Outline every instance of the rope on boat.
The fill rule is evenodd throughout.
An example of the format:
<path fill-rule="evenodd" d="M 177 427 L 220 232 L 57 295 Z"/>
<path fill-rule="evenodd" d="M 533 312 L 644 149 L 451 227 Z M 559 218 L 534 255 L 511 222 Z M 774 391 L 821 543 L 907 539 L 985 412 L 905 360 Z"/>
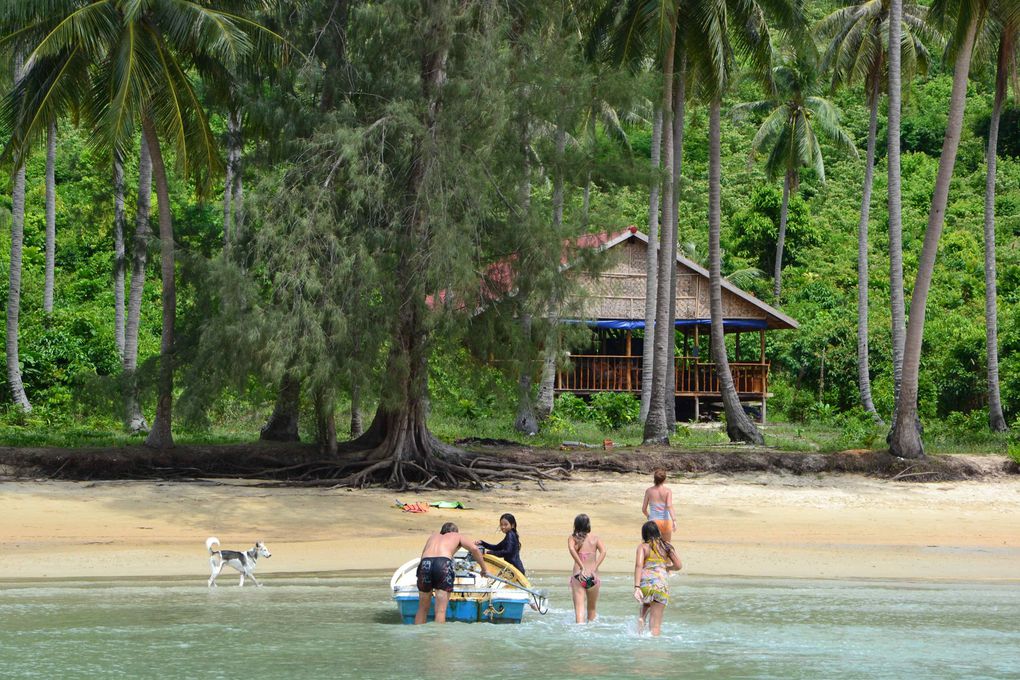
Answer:
<path fill-rule="evenodd" d="M 519 589 L 531 595 L 531 606 L 543 616 L 549 611 L 548 597 L 545 591 L 538 591 L 530 589 L 518 583 L 493 574 L 487 574 L 486 578 L 494 580 Z M 464 559 L 457 562 L 456 567 L 462 571 L 454 573 L 459 576 L 473 576 L 479 572 L 470 569 L 470 565 L 475 563 L 471 560 Z"/>

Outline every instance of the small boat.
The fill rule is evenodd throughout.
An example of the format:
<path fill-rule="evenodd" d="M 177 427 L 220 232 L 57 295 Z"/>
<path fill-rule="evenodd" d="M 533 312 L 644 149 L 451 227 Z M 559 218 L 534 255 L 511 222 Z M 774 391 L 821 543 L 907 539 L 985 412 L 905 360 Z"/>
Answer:
<path fill-rule="evenodd" d="M 520 623 L 528 606 L 544 615 L 549 609 L 545 593 L 534 590 L 525 575 L 503 559 L 490 555 L 484 555 L 488 577 L 481 577 L 477 563 L 462 549 L 454 557 L 455 581 L 447 609 L 447 621 L 470 622 Z M 396 570 L 391 579 L 391 588 L 404 624 L 413 624 L 419 603 L 416 573 L 420 558 L 416 558 L 407 562 Z M 434 620 L 434 599 L 428 614 L 428 620 Z"/>

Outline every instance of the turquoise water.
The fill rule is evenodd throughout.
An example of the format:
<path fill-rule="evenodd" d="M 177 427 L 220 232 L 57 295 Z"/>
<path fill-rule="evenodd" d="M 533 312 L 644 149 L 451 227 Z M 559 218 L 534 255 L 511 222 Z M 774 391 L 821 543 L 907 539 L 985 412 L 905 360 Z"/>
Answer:
<path fill-rule="evenodd" d="M 629 575 L 605 577 L 598 623 L 575 626 L 564 574 L 537 575 L 537 587 L 549 589 L 553 607 L 545 617 L 529 611 L 522 625 L 460 624 L 418 627 L 400 625 L 388 588 L 389 573 L 298 577 L 266 574 L 264 589 L 226 587 L 209 591 L 202 580 L 87 582 L 25 582 L 0 584 L 0 677 L 7 678 L 409 678 L 804 678 L 1020 678 L 1020 587 L 1005 585 L 673 578 L 675 602 L 667 611 L 661 639 L 637 636 Z"/>

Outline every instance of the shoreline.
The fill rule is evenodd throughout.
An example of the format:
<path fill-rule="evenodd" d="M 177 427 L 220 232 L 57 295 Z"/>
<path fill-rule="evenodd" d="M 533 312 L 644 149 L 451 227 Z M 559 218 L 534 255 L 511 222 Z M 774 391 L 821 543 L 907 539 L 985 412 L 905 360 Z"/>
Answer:
<path fill-rule="evenodd" d="M 446 521 L 455 521 L 471 537 L 495 540 L 497 516 L 506 511 L 516 514 L 521 531 L 525 566 L 543 576 L 569 572 L 566 541 L 574 514 L 585 511 L 609 548 L 601 572 L 621 575 L 632 569 L 643 492 L 650 482 L 646 474 L 576 473 L 570 481 L 546 482 L 547 492 L 526 481 L 483 492 L 462 490 L 425 494 L 400 494 L 384 489 L 259 488 L 248 482 L 130 482 L 2 481 L 0 487 L 0 582 L 208 578 L 205 537 L 216 535 L 226 549 L 246 549 L 258 538 L 267 542 L 274 556 L 258 563 L 257 577 L 374 573 L 391 570 L 418 554 L 427 534 Z M 1020 583 L 1020 481 L 1013 477 L 994 480 L 919 484 L 831 474 L 797 476 L 747 473 L 670 478 L 679 519 L 675 540 L 688 575 L 698 578 L 857 580 L 901 582 Z M 461 500 L 473 510 L 432 509 L 426 514 L 402 513 L 392 505 L 396 501 Z M 234 583 L 226 571 L 223 586 Z"/>

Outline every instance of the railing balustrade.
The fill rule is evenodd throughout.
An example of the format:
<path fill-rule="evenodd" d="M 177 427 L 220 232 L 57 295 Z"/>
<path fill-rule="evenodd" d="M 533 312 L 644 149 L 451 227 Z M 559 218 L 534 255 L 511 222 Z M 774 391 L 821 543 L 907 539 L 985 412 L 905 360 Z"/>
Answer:
<path fill-rule="evenodd" d="M 556 391 L 584 393 L 595 392 L 640 392 L 642 375 L 642 357 L 617 355 L 571 355 L 569 366 L 557 372 Z M 696 357 L 675 357 L 676 394 L 681 395 L 720 395 L 719 379 L 715 363 L 700 363 Z M 738 394 L 762 395 L 766 393 L 769 363 L 748 363 L 734 362 L 729 364 L 734 386 Z"/>

